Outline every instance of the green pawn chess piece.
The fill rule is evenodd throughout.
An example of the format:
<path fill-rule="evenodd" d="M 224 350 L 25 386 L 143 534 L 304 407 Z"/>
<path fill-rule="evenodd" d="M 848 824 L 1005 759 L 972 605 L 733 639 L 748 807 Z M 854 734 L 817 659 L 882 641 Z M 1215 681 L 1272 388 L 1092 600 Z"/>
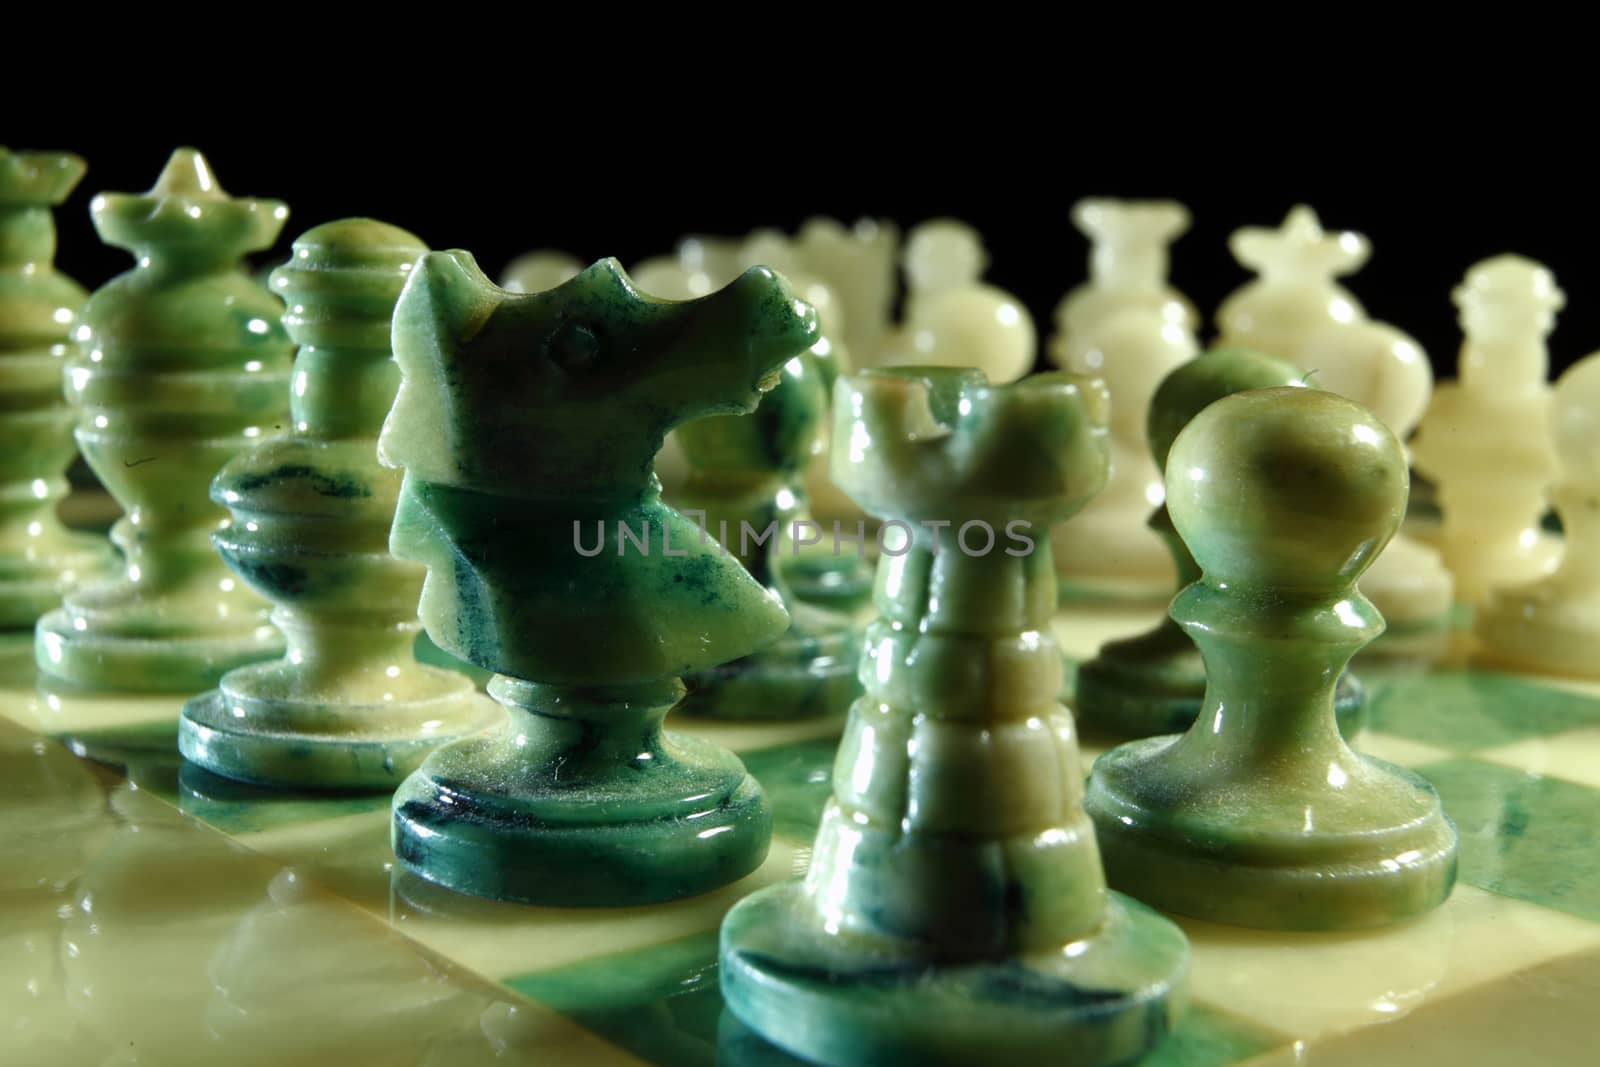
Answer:
<path fill-rule="evenodd" d="M 790 622 L 782 603 L 685 517 L 663 504 L 651 464 L 671 426 L 705 415 L 750 412 L 784 363 L 816 341 L 816 315 L 772 272 L 756 267 L 719 292 L 681 304 L 641 296 L 614 260 L 602 260 L 554 290 L 519 296 L 493 286 L 465 251 L 426 254 L 414 269 L 396 308 L 392 337 L 403 381 L 380 440 L 380 457 L 406 471 L 390 541 L 393 554 L 428 566 L 419 613 L 429 634 L 445 651 L 497 673 L 488 690 L 507 710 L 500 728 L 438 748 L 400 787 L 393 801 L 395 854 L 414 874 L 452 889 L 492 899 L 570 906 L 631 905 L 679 898 L 723 886 L 758 867 L 770 844 L 771 810 L 759 786 L 732 752 L 662 730 L 662 718 L 685 694 L 680 677 L 745 655 L 776 640 Z"/>
<path fill-rule="evenodd" d="M 139 264 L 92 294 L 80 318 L 78 349 L 68 367 L 67 394 L 78 410 L 77 441 L 86 461 L 126 513 L 111 533 L 127 560 L 122 579 L 80 587 L 37 623 L 35 652 L 46 685 L 95 691 L 194 692 L 213 686 L 231 668 L 284 653 L 282 638 L 269 624 L 266 603 L 238 584 L 214 551 L 209 536 L 226 514 L 207 499 L 207 486 L 219 468 L 237 452 L 285 425 L 293 346 L 280 322 L 283 306 L 241 269 L 240 256 L 271 245 L 288 215 L 280 201 L 230 198 L 218 184 L 205 158 L 192 149 L 178 149 L 152 189 L 146 194 L 100 194 L 90 208 L 102 240 L 135 253 Z"/>
<path fill-rule="evenodd" d="M 1114 737 L 1146 737 L 1187 730 L 1200 713 L 1206 690 L 1206 670 L 1194 642 L 1169 615 L 1144 634 L 1107 643 L 1096 656 L 1078 669 L 1073 710 L 1082 729 Z M 1278 386 L 1307 387 L 1307 374 L 1288 363 L 1251 350 L 1233 347 L 1210 350 L 1170 371 L 1155 392 L 1147 416 L 1147 436 L 1156 465 L 1165 472 L 1172 443 L 1188 422 L 1214 401 L 1240 391 Z M 1200 569 L 1175 528 L 1164 503 L 1154 510 L 1147 524 L 1166 542 L 1177 572 L 1177 593 L 1201 578 Z M 1340 729 L 1346 737 L 1354 737 L 1364 721 L 1365 693 L 1355 676 L 1347 672 L 1341 678 L 1334 701 Z"/>
<path fill-rule="evenodd" d="M 1109 400 L 1100 382 L 1054 372 L 995 387 L 970 368 L 904 368 L 844 377 L 835 392 L 836 439 L 851 444 L 833 455 L 834 478 L 860 505 L 910 540 L 884 544 L 862 673 L 868 690 L 851 711 L 807 877 L 748 896 L 730 911 L 721 930 L 721 985 L 729 1010 L 768 1041 L 809 1061 L 832 1065 L 871 1063 L 1121 1063 L 1145 1052 L 1168 1032 L 1184 1000 L 1189 947 L 1181 931 L 1163 916 L 1106 888 L 1093 828 L 1081 807 L 1083 781 L 1072 717 L 1057 699 L 1062 660 L 1051 629 L 1058 594 L 1048 528 L 1079 510 L 1107 481 Z"/>
<path fill-rule="evenodd" d="M 1173 443 L 1165 476 L 1169 511 L 1204 574 L 1173 601 L 1170 614 L 1199 644 L 1209 677 L 1204 709 L 1187 734 L 1134 741 L 1105 754 L 1094 766 L 1086 803 L 1095 823 L 1112 885 L 1164 910 L 1240 926 L 1305 930 L 1364 928 L 1412 917 L 1443 902 L 1456 874 L 1456 835 L 1434 790 L 1417 774 L 1351 751 L 1335 726 L 1334 681 L 1351 657 L 1383 632 L 1383 619 L 1355 584 L 1400 525 L 1408 495 L 1408 471 L 1400 443 L 1377 417 L 1349 400 L 1321 390 L 1274 388 L 1229 395 L 1195 417 Z"/>
<path fill-rule="evenodd" d="M 61 203 L 82 178 L 86 165 L 78 156 L 62 153 L 14 153 L 0 146 L 0 631 L 28 630 L 78 582 L 110 569 L 115 557 L 105 540 L 69 531 L 56 516 L 56 507 L 69 490 L 65 472 L 76 453 L 71 431 L 76 417 L 63 396 L 62 381 L 73 321 L 88 296 L 81 287 L 52 268 L 57 239 L 51 207 Z"/>
<path fill-rule="evenodd" d="M 681 706 L 683 713 L 740 720 L 780 720 L 843 713 L 860 692 L 857 670 L 860 637 L 848 614 L 816 606 L 814 600 L 795 595 L 794 578 L 810 586 L 827 581 L 822 566 L 800 554 L 808 542 L 827 551 L 840 564 L 831 570 L 841 576 L 848 567 L 865 571 L 864 537 L 850 545 L 836 541 L 812 519 L 805 500 L 804 470 L 821 441 L 821 424 L 828 408 L 823 361 L 806 351 L 785 364 L 777 385 L 763 397 L 755 412 L 747 416 L 713 416 L 683 425 L 675 431 L 690 471 L 673 504 L 678 510 L 703 522 L 706 533 L 739 557 L 754 578 L 783 599 L 793 624 L 777 641 L 743 658 L 684 677 L 689 691 Z"/>
<path fill-rule="evenodd" d="M 369 219 L 349 219 L 318 226 L 296 240 L 292 259 L 274 271 L 270 282 L 289 307 L 283 322 L 298 346 L 290 408 L 293 432 L 262 443 L 230 460 L 212 481 L 211 498 L 229 508 L 234 521 L 211 537 L 222 558 L 246 584 L 275 603 L 272 619 L 287 641 L 285 658 L 234 668 L 216 688 L 187 702 L 180 722 L 179 748 L 187 759 L 220 776 L 263 785 L 347 789 L 393 789 L 439 744 L 493 725 L 497 709 L 464 675 L 419 664 L 413 654 L 424 568 L 390 556 L 387 543 L 400 488 L 400 473 L 377 462 L 376 439 L 399 386 L 399 372 L 390 350 L 390 320 L 403 282 L 427 247 L 406 231 Z"/>

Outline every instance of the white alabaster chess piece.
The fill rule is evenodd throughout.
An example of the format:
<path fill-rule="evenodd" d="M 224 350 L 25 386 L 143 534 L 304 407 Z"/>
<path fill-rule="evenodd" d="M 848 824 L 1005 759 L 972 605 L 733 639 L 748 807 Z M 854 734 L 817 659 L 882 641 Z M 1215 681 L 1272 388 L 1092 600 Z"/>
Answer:
<path fill-rule="evenodd" d="M 1453 294 L 1465 338 L 1458 363 L 1458 381 L 1439 384 L 1412 446 L 1417 468 L 1437 485 L 1442 521 L 1437 540 L 1446 565 L 1455 577 L 1457 601 L 1480 605 L 1492 588 L 1535 580 L 1552 570 L 1559 555 L 1559 541 L 1541 534 L 1538 527 L 1546 506 L 1546 492 L 1558 469 L 1547 427 L 1550 407 L 1547 339 L 1565 299 L 1548 268 L 1520 256 L 1504 255 L 1476 264 Z"/>
<path fill-rule="evenodd" d="M 1560 463 L 1560 479 L 1550 494 L 1565 531 L 1563 555 L 1557 568 L 1540 582 L 1494 592 L 1476 617 L 1475 630 L 1481 641 L 1479 659 L 1514 668 L 1600 679 L 1600 545 L 1600 353 L 1594 353 L 1573 365 L 1560 378 L 1553 391 L 1551 434 Z"/>
<path fill-rule="evenodd" d="M 1347 325 L 1368 317 L 1357 298 L 1333 280 L 1361 268 L 1371 252 L 1367 238 L 1355 232 L 1325 233 L 1313 208 L 1301 204 L 1292 209 L 1278 229 L 1246 227 L 1233 233 L 1228 245 L 1237 261 L 1259 274 L 1224 300 L 1217 313 L 1218 345 L 1246 347 L 1292 362 L 1301 346 L 1329 326 Z"/>
<path fill-rule="evenodd" d="M 557 287 L 580 273 L 584 265 L 573 256 L 557 250 L 541 249 L 521 255 L 507 265 L 502 274 L 500 285 L 511 292 L 526 293 L 542 292 Z"/>
<path fill-rule="evenodd" d="M 1002 384 L 1017 380 L 1032 368 L 1037 348 L 1037 333 L 1030 313 L 1012 294 L 980 280 L 989 260 L 975 229 L 955 219 L 936 219 L 917 225 L 908 236 L 902 264 L 907 284 L 904 321 L 899 329 L 893 333 L 873 365 L 970 367 L 982 370 L 991 383 Z"/>
<path fill-rule="evenodd" d="M 1146 441 L 1146 415 L 1154 390 L 1173 368 L 1193 357 L 1198 349 L 1193 329 L 1199 320 L 1190 301 L 1167 283 L 1168 245 L 1189 227 L 1188 210 L 1174 201 L 1127 201 L 1088 198 L 1073 206 L 1073 222 L 1091 240 L 1090 279 L 1069 293 L 1058 306 L 1049 358 L 1063 369 L 1102 378 L 1109 390 L 1111 406 L 1110 433 L 1111 473 L 1106 489 L 1080 512 L 1071 527 L 1053 530 L 1055 567 L 1070 591 L 1092 596 L 1169 599 L 1175 578 L 1169 549 L 1146 521 L 1164 499 L 1163 481 Z"/>
<path fill-rule="evenodd" d="M 1050 357 L 1058 366 L 1067 366 L 1074 349 L 1082 349 L 1098 323 L 1131 308 L 1145 309 L 1193 334 L 1201 324 L 1192 302 L 1168 283 L 1169 245 L 1189 229 L 1191 215 L 1182 204 L 1168 200 L 1124 200 L 1090 197 L 1074 204 L 1072 222 L 1091 242 L 1088 280 L 1070 291 L 1057 306 L 1054 314 L 1055 332 L 1050 345 Z"/>

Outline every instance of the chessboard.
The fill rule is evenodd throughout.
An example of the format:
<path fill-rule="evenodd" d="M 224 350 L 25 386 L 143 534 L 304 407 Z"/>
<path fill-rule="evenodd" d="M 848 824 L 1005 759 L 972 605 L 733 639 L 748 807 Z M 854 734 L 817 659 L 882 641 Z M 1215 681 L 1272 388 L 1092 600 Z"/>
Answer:
<path fill-rule="evenodd" d="M 388 796 L 293 794 L 238 785 L 183 764 L 174 747 L 180 699 L 41 695 L 22 647 L 13 649 L 0 706 L 0 796 L 4 797 L 8 862 L 0 866 L 0 1053 L 4 1064 L 429 1064 L 631 1064 L 794 1063 L 725 1013 L 718 989 L 717 930 L 724 913 L 747 892 L 801 874 L 829 788 L 839 720 L 743 726 L 670 717 L 669 726 L 736 750 L 770 795 L 775 835 L 766 864 L 743 881 L 706 895 L 655 907 L 553 909 L 490 903 L 435 888 L 399 868 L 390 852 Z M 1406 924 L 1352 933 L 1284 933 L 1232 928 L 1178 918 L 1192 945 L 1191 1002 L 1180 1026 L 1145 1062 L 1162 1065 L 1593 1063 L 1600 971 L 1600 686 L 1480 670 L 1451 659 L 1425 668 L 1369 656 L 1356 661 L 1371 701 L 1357 749 L 1415 769 L 1435 785 L 1460 833 L 1460 879 L 1446 906 Z M 1080 661 L 1107 639 L 1146 629 L 1160 605 L 1066 603 L 1057 620 L 1063 648 Z M 1083 738 L 1084 771 L 1106 743 Z"/>

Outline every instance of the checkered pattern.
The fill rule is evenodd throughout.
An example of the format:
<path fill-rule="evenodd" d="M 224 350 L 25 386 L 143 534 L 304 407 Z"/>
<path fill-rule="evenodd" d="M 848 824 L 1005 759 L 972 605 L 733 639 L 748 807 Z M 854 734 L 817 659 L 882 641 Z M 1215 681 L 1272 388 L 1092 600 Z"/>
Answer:
<path fill-rule="evenodd" d="M 1409 672 L 1372 661 L 1361 668 L 1371 696 L 1370 725 L 1355 747 L 1416 769 L 1436 785 L 1461 834 L 1460 883 L 1447 905 L 1420 920 L 1390 929 L 1350 934 L 1297 934 L 1240 930 L 1180 918 L 1194 948 L 1191 1008 L 1178 1031 L 1147 1062 L 1161 1065 L 1315 1063 L 1421 1063 L 1507 1045 L 1522 1012 L 1531 1027 L 1567 995 L 1600 987 L 1600 687 L 1457 669 Z M 8 698 L 0 710 L 37 732 L 53 734 L 100 755 L 127 752 L 134 784 L 359 907 L 436 955 L 569 1019 L 628 1059 L 674 1067 L 713 1063 L 720 1039 L 780 1063 L 794 1061 L 760 1045 L 723 1012 L 716 981 L 716 933 L 721 917 L 742 894 L 801 873 L 829 787 L 838 722 L 755 726 L 678 722 L 672 725 L 734 748 L 765 787 L 775 809 L 775 841 L 768 863 L 743 883 L 706 896 L 656 907 L 610 911 L 530 908 L 471 900 L 429 886 L 393 866 L 389 845 L 386 797 L 289 795 L 227 782 L 174 762 L 165 746 L 173 722 L 157 713 L 75 712 Z M 1081 656 L 1136 617 L 1102 620 L 1080 612 L 1061 627 L 1068 651 Z M 1544 1051 L 1527 1062 L 1586 1062 L 1587 1044 L 1562 1045 L 1587 1009 L 1576 1009 L 1566 1025 L 1540 1023 Z M 1098 750 L 1086 744 L 1085 767 Z"/>

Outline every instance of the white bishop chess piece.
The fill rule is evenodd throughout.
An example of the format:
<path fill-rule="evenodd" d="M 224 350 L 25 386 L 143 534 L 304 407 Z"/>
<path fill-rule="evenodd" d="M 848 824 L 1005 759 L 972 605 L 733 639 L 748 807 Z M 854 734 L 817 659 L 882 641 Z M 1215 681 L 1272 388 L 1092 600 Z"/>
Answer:
<path fill-rule="evenodd" d="M 1412 446 L 1417 468 L 1437 485 L 1442 518 L 1438 541 L 1445 563 L 1454 576 L 1458 602 L 1480 605 L 1494 587 L 1530 582 L 1547 574 L 1557 562 L 1560 542 L 1538 530 L 1546 507 L 1546 491 L 1557 472 L 1556 456 L 1547 431 L 1550 406 L 1546 339 L 1565 300 L 1548 268 L 1520 256 L 1502 255 L 1474 265 L 1453 295 L 1466 338 L 1458 361 L 1458 380 L 1438 386 Z"/>
<path fill-rule="evenodd" d="M 1073 222 L 1091 240 L 1090 279 L 1070 292 L 1055 309 L 1056 331 L 1049 350 L 1051 360 L 1064 369 L 1101 378 L 1109 389 L 1111 476 L 1104 491 L 1079 512 L 1072 525 L 1052 531 L 1057 572 L 1074 594 L 1140 599 L 1169 598 L 1176 577 L 1165 542 L 1146 524 L 1152 510 L 1164 502 L 1164 486 L 1145 437 L 1146 414 L 1156 387 L 1173 368 L 1193 357 L 1199 349 L 1193 332 L 1199 320 L 1190 301 L 1167 283 L 1168 245 L 1189 227 L 1189 213 L 1178 202 L 1086 199 L 1073 206 Z"/>

